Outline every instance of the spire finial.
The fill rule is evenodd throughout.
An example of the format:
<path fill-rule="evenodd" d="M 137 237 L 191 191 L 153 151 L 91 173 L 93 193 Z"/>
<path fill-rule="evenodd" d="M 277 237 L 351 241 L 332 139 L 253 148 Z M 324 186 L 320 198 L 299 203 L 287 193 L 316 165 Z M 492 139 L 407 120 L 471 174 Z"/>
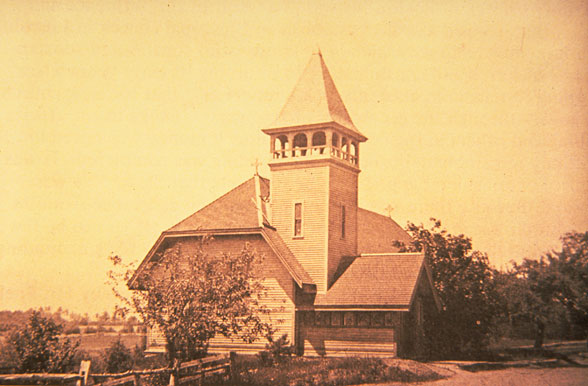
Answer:
<path fill-rule="evenodd" d="M 391 215 L 394 209 L 394 208 L 390 203 L 385 209 L 388 214 L 388 218 L 389 216 L 391 219 Z"/>
<path fill-rule="evenodd" d="M 318 42 L 316 46 L 316 50 L 315 54 L 317 54 L 322 57 L 322 53 L 319 45 Z"/>

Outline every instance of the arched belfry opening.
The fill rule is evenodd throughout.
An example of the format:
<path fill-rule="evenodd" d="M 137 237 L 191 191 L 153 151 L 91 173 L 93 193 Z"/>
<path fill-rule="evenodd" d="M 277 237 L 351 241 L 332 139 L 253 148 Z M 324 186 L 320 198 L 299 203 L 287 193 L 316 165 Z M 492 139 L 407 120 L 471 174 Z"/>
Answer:
<path fill-rule="evenodd" d="M 312 149 L 313 154 L 323 154 L 325 153 L 326 141 L 326 136 L 324 132 L 325 131 L 318 131 L 313 134 L 312 141 Z"/>
<path fill-rule="evenodd" d="M 307 152 L 307 138 L 306 134 L 303 133 L 299 133 L 294 136 L 293 145 L 292 157 L 297 157 L 306 156 Z"/>
<path fill-rule="evenodd" d="M 284 135 L 280 135 L 276 137 L 275 136 L 273 143 L 274 149 L 273 154 L 273 158 L 286 158 L 287 156 L 287 151 L 289 142 L 288 141 L 288 137 Z"/>
<path fill-rule="evenodd" d="M 280 160 L 280 162 L 293 162 L 297 160 L 307 159 L 330 158 L 338 160 L 357 167 L 359 164 L 359 143 L 361 139 L 354 138 L 344 132 L 345 131 L 330 127 L 316 130 L 305 130 L 301 132 L 277 133 L 271 136 L 271 156 L 273 160 Z"/>

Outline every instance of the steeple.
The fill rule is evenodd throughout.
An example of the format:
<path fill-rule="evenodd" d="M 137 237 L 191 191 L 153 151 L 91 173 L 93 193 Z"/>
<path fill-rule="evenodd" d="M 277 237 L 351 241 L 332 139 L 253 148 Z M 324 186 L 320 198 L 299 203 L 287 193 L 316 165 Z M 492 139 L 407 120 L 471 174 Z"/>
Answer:
<path fill-rule="evenodd" d="M 324 293 L 334 282 L 343 257 L 357 256 L 358 190 L 358 175 L 360 171 L 359 144 L 367 140 L 354 125 L 336 88 L 319 50 L 312 55 L 294 89 L 273 125 L 262 131 L 270 136 L 270 142 L 271 200 L 272 224 L 316 284 L 318 293 Z"/>
<path fill-rule="evenodd" d="M 314 125 L 327 125 L 333 123 L 345 131 L 351 131 L 360 143 L 368 139 L 361 134 L 352 121 L 322 57 L 319 49 L 317 52 L 313 53 L 306 67 L 275 122 L 271 126 L 271 128 L 263 131 L 269 134 L 273 129 Z"/>

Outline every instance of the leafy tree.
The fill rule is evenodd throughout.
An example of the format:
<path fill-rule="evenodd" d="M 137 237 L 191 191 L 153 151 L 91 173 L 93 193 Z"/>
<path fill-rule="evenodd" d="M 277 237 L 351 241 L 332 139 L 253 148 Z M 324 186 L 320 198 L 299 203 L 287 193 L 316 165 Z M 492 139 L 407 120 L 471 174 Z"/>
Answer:
<path fill-rule="evenodd" d="M 129 370 L 133 367 L 133 356 L 130 349 L 125 346 L 119 339 L 114 342 L 105 351 L 103 356 L 106 372 L 113 373 L 118 373 L 123 372 Z"/>
<path fill-rule="evenodd" d="M 409 244 L 397 243 L 402 252 L 412 251 L 424 252 L 431 269 L 435 288 L 443 304 L 443 309 L 437 317 L 426 321 L 425 329 L 430 348 L 434 354 L 445 356 L 462 352 L 478 351 L 485 349 L 491 337 L 494 320 L 500 305 L 500 297 L 494 285 L 495 270 L 490 267 L 487 255 L 472 249 L 471 239 L 463 235 L 453 235 L 441 227 L 441 221 L 431 218 L 432 226 L 427 229 L 423 225 L 407 224 L 407 230 L 414 240 Z"/>
<path fill-rule="evenodd" d="M 15 352 L 18 365 L 18 370 L 24 372 L 65 372 L 73 367 L 74 363 L 74 357 L 79 343 L 72 344 L 69 339 L 60 340 L 59 337 L 62 331 L 62 326 L 55 323 L 52 319 L 45 317 L 38 311 L 33 311 L 27 325 L 11 335 L 8 342 L 13 346 Z"/>
<path fill-rule="evenodd" d="M 588 342 L 588 231 L 581 233 L 574 232 L 565 234 L 562 238 L 562 250 L 555 253 L 554 265 L 560 274 L 559 279 L 559 292 L 556 294 L 560 301 L 566 308 L 569 313 L 571 321 L 578 326 L 582 326 Z"/>
<path fill-rule="evenodd" d="M 538 260 L 524 259 L 522 263 L 513 265 L 514 278 L 507 289 L 509 304 L 509 309 L 512 315 L 534 321 L 535 327 L 535 347 L 540 348 L 543 343 L 546 325 L 555 323 L 559 319 L 567 318 L 568 322 L 583 329 L 584 336 L 588 336 L 588 232 L 583 233 L 568 233 L 561 237 L 562 247 L 561 251 L 548 252 Z"/>
<path fill-rule="evenodd" d="M 142 276 L 138 278 L 139 291 L 134 291 L 128 298 L 115 288 L 115 293 L 126 305 L 127 311 L 131 310 L 140 316 L 146 325 L 161 332 L 165 338 L 170 365 L 177 359 L 182 361 L 200 357 L 206 354 L 209 340 L 218 334 L 228 337 L 240 338 L 249 343 L 269 333 L 271 327 L 262 321 L 261 316 L 267 311 L 259 302 L 263 289 L 260 279 L 257 274 L 260 268 L 260 259 L 247 244 L 239 254 L 221 254 L 217 256 L 208 255 L 203 249 L 209 240 L 203 239 L 194 253 L 181 253 L 181 243 L 172 246 L 154 258 Z M 125 274 L 110 272 L 113 284 L 120 283 L 120 277 L 127 281 L 134 271 L 127 269 Z M 111 261 L 117 266 L 123 267 L 121 259 L 117 256 L 110 256 Z"/>

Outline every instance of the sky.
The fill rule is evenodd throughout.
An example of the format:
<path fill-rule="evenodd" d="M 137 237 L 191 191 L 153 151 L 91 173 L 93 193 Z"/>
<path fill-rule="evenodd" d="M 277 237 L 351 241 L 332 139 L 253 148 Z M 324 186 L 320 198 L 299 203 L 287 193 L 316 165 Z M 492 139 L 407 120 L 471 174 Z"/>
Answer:
<path fill-rule="evenodd" d="M 588 2 L 572 1 L 308 1 L 26 1 L 0 0 L 0 310 L 48 306 L 92 313 L 113 309 L 114 301 L 105 282 L 111 252 L 128 261 L 142 260 L 160 233 L 253 175 L 255 159 L 269 160 L 269 138 L 259 130 L 268 127 L 277 116 L 314 50 L 319 48 L 354 123 L 369 140 L 361 146 L 360 206 L 385 214 L 388 206 L 394 207 L 390 215 L 403 227 L 408 221 L 427 224 L 430 217 L 438 218 L 451 233 L 471 236 L 475 248 L 488 253 L 491 263 L 499 268 L 525 257 L 534 258 L 556 247 L 563 232 L 588 230 Z M 260 173 L 269 177 L 267 165 L 261 166 Z"/>

